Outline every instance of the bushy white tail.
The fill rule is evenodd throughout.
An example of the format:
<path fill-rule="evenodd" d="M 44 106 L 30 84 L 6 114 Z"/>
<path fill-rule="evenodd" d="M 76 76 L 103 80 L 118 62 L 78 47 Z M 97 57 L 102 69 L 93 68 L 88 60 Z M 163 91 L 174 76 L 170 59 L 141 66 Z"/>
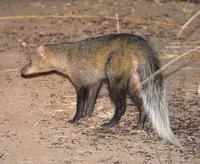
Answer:
<path fill-rule="evenodd" d="M 139 95 L 142 99 L 144 110 L 147 115 L 150 119 L 152 121 L 153 127 L 159 136 L 164 139 L 169 141 L 173 144 L 181 148 L 183 148 L 180 143 L 178 139 L 173 133 L 170 127 L 170 123 L 169 118 L 168 109 L 165 97 L 165 93 L 163 85 L 163 79 L 162 74 L 158 74 L 158 75 L 148 81 L 143 85 L 141 86 L 140 90 Z M 147 55 L 147 60 L 140 63 L 138 68 L 138 72 L 140 79 L 141 82 L 145 80 L 148 77 L 154 72 L 160 68 L 160 64 L 158 59 L 154 56 L 154 52 L 152 52 L 148 57 Z"/>

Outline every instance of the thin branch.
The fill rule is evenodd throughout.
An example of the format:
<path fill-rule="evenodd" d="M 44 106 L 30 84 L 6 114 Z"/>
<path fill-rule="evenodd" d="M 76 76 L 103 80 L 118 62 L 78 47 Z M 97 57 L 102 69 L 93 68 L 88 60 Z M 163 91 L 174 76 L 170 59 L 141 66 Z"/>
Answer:
<path fill-rule="evenodd" d="M 34 124 L 33 128 L 37 127 L 42 121 L 47 121 L 43 119 L 42 119 L 38 121 Z"/>
<path fill-rule="evenodd" d="M 157 147 L 156 147 L 156 140 L 157 140 L 157 138 L 154 132 L 154 134 L 153 136 L 152 135 L 150 135 L 150 138 L 153 141 L 153 145 L 154 145 L 154 150 L 158 160 L 159 164 L 162 164 L 157 150 Z M 155 132 L 155 131 L 154 131 Z"/>
<path fill-rule="evenodd" d="M 17 68 L 16 69 L 12 69 L 4 70 L 0 71 L 0 73 L 8 72 L 12 72 L 20 70 Z"/>
<path fill-rule="evenodd" d="M 143 81 L 142 82 L 140 86 L 140 87 L 146 83 L 148 81 L 153 78 L 158 74 L 164 70 L 172 64 L 183 57 L 194 51 L 195 51 L 200 48 L 200 46 L 198 46 L 194 48 L 189 50 L 189 51 L 186 52 L 180 55 L 166 64 L 158 70 L 157 71 L 153 73 Z"/>
<path fill-rule="evenodd" d="M 153 143 L 154 144 L 154 148 L 157 158 L 159 162 L 159 164 L 162 164 L 160 158 L 158 154 L 157 148 L 155 143 L 155 139 Z"/>
<path fill-rule="evenodd" d="M 105 19 L 109 19 L 113 20 L 117 19 L 115 17 L 105 16 L 89 16 L 73 15 L 46 15 L 42 16 L 36 15 L 27 15 L 25 16 L 4 16 L 0 17 L 0 20 L 5 20 L 20 19 L 43 19 L 54 18 L 58 18 L 62 19 L 60 18 L 67 19 L 73 18 L 80 19 L 99 19 L 97 18 Z"/>
<path fill-rule="evenodd" d="M 118 13 L 116 13 L 116 25 L 117 33 L 120 33 L 120 29 L 119 20 Z"/>
<path fill-rule="evenodd" d="M 192 22 L 192 20 L 200 14 L 200 10 L 194 15 L 182 26 L 180 31 L 179 32 L 177 36 L 178 39 L 182 33 L 187 26 Z"/>

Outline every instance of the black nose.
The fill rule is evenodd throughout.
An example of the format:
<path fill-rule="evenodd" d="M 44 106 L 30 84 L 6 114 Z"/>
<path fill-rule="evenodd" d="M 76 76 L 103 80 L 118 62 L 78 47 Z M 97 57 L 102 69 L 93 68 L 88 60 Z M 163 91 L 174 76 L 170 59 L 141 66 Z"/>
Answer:
<path fill-rule="evenodd" d="M 22 77 L 25 77 L 24 70 L 23 72 L 24 68 L 22 68 L 20 72 Z"/>
<path fill-rule="evenodd" d="M 21 70 L 20 73 L 21 71 L 21 76 L 24 77 L 28 76 L 30 74 L 28 73 L 30 68 L 31 68 L 32 64 L 32 63 L 30 60 L 29 63 L 24 66 Z"/>
<path fill-rule="evenodd" d="M 26 74 L 28 65 L 27 65 L 23 67 L 20 72 L 22 77 L 26 77 L 28 75 Z"/>

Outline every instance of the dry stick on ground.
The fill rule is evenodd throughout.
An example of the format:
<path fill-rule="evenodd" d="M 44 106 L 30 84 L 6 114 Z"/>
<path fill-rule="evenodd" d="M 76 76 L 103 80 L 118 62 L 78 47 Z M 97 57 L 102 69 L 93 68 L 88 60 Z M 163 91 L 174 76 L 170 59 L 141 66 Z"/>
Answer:
<path fill-rule="evenodd" d="M 120 29 L 119 20 L 118 13 L 116 13 L 116 25 L 117 33 L 120 33 Z"/>
<path fill-rule="evenodd" d="M 154 139 L 153 146 L 154 144 L 154 149 L 158 160 L 159 162 L 159 164 L 162 164 L 159 156 L 158 153 L 155 141 Z"/>
<path fill-rule="evenodd" d="M 37 127 L 42 121 L 48 121 L 44 119 L 42 119 L 38 121 L 34 124 L 33 128 Z"/>
<path fill-rule="evenodd" d="M 107 16 L 89 16 L 73 15 L 46 15 L 42 16 L 36 15 L 27 15 L 25 16 L 2 16 L 1 15 L 0 20 L 10 20 L 14 19 L 12 20 L 19 19 L 44 19 L 53 18 L 68 19 L 73 19 L 71 18 L 78 19 L 99 19 L 97 18 L 101 19 L 105 19 L 116 20 L 116 18 L 115 17 Z"/>
<path fill-rule="evenodd" d="M 153 135 L 150 135 L 151 142 L 153 139 L 153 144 L 155 153 L 158 160 L 159 164 L 162 164 L 157 150 L 156 144 L 156 140 L 157 140 L 155 135 L 151 136 Z"/>
<path fill-rule="evenodd" d="M 200 10 L 194 15 L 182 26 L 180 31 L 179 32 L 177 36 L 178 39 L 182 33 L 187 26 L 192 22 L 192 20 L 200 14 Z"/>
<path fill-rule="evenodd" d="M 143 81 L 141 83 L 139 87 L 140 87 L 146 83 L 146 82 L 155 77 L 155 76 L 163 71 L 172 64 L 181 58 L 185 56 L 194 51 L 195 51 L 200 48 L 200 46 L 198 46 L 194 48 L 189 50 L 189 51 L 186 52 L 180 55 L 163 66 L 158 70 L 157 71 L 153 73 Z M 137 87 L 136 89 L 138 89 Z"/>
<path fill-rule="evenodd" d="M 18 71 L 20 69 L 17 68 L 15 69 L 11 69 L 0 71 L 0 73 L 9 72 Z"/>

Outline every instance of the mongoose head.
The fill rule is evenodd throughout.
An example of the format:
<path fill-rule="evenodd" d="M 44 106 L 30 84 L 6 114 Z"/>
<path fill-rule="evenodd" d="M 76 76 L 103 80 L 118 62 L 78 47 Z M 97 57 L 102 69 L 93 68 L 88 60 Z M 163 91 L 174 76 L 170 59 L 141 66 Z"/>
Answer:
<path fill-rule="evenodd" d="M 31 59 L 28 64 L 24 66 L 21 70 L 21 75 L 24 76 L 32 75 L 40 73 L 49 72 L 53 70 L 53 65 L 51 63 L 51 59 L 50 55 L 51 56 L 46 49 L 45 46 L 41 46 L 35 51 L 37 52 L 33 55 L 32 55 Z"/>

